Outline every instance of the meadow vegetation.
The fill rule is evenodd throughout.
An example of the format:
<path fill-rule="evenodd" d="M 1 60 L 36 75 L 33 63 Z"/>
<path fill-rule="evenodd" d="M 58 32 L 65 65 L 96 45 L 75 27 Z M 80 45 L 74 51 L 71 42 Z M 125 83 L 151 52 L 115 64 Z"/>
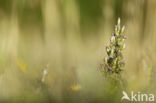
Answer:
<path fill-rule="evenodd" d="M 156 14 L 154 13 L 156 10 L 156 0 L 0 0 L 0 103 L 18 103 L 22 102 L 27 103 L 120 103 L 123 90 L 128 92 L 133 91 L 147 92 L 156 94 L 156 45 L 155 37 L 156 39 Z M 107 66 L 102 73 L 98 66 L 101 62 L 106 64 Z M 123 27 L 119 25 L 125 25 L 125 31 Z M 120 17 L 121 21 L 117 19 Z M 104 75 L 108 73 L 107 77 Z M 115 33 L 112 36 L 111 33 Z M 126 43 L 126 48 L 124 49 Z"/>

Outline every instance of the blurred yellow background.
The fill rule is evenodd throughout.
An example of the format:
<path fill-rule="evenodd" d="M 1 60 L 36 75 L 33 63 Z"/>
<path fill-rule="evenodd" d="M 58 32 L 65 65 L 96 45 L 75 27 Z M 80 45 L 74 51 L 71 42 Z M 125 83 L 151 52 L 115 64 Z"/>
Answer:
<path fill-rule="evenodd" d="M 156 9 L 156 0 L 0 0 L 0 101 L 12 102 L 24 101 L 29 103 L 35 101 L 46 103 L 64 102 L 67 103 L 91 103 L 104 102 L 106 98 L 105 89 L 105 82 L 104 78 L 100 73 L 97 68 L 99 64 L 106 55 L 105 48 L 109 43 L 109 39 L 114 31 L 114 28 L 118 17 L 120 17 L 122 25 L 125 25 L 125 33 L 127 37 L 126 42 L 126 48 L 123 53 L 126 64 L 122 74 L 124 79 L 127 81 L 127 90 L 140 91 L 146 91 L 148 90 L 156 93 L 155 83 L 156 77 Z M 45 78 L 44 83 L 40 82 L 42 78 Z"/>

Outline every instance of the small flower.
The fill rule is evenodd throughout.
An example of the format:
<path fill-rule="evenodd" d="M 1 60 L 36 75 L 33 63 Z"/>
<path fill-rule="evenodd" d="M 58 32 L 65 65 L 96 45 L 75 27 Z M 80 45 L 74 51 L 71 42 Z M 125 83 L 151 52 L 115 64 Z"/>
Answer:
<path fill-rule="evenodd" d="M 28 65 L 25 63 L 26 62 L 20 59 L 17 59 L 16 63 L 17 63 L 18 68 L 21 72 L 26 73 L 28 70 Z"/>
<path fill-rule="evenodd" d="M 114 43 L 115 41 L 115 36 L 112 36 L 111 39 L 111 43 Z"/>
<path fill-rule="evenodd" d="M 47 65 L 43 70 L 42 78 L 41 81 L 44 82 L 47 75 L 48 75 L 48 71 L 49 65 L 48 63 Z"/>
<path fill-rule="evenodd" d="M 77 92 L 81 90 L 81 85 L 79 84 L 75 84 L 75 83 L 71 85 L 70 88 L 73 92 Z"/>
<path fill-rule="evenodd" d="M 121 35 L 124 31 L 125 29 L 125 26 L 123 26 L 121 30 Z"/>

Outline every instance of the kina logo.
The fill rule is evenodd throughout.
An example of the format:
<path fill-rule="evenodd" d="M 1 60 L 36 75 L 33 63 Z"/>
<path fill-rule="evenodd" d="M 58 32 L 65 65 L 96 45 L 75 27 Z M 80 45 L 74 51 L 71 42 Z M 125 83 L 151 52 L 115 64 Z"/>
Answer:
<path fill-rule="evenodd" d="M 123 101 L 124 100 L 133 101 L 138 102 L 136 101 L 141 102 L 146 102 L 144 101 L 148 102 L 152 102 L 156 99 L 155 98 L 154 94 L 150 93 L 149 94 L 145 93 L 137 92 L 138 93 L 134 93 L 132 90 L 131 93 L 129 95 L 124 91 L 122 91 L 123 96 L 122 96 L 121 100 Z"/>

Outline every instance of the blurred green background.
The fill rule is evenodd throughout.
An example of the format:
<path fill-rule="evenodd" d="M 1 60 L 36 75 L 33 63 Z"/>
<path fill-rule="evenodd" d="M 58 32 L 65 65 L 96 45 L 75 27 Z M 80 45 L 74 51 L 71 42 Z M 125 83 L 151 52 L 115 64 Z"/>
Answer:
<path fill-rule="evenodd" d="M 156 93 L 156 46 L 156 1 L 154 0 L 0 0 L 0 103 L 17 103 L 21 102 L 26 103 L 109 103 L 121 103 L 122 90 L 117 91 L 116 94 L 111 94 L 114 88 L 109 88 L 104 78 L 98 70 L 98 66 L 106 55 L 105 48 L 109 43 L 109 39 L 114 31 L 114 28 L 118 17 L 121 17 L 121 23 L 126 26 L 125 33 L 127 37 L 126 42 L 126 48 L 123 53 L 125 59 L 126 65 L 122 74 L 123 77 L 127 83 L 125 89 L 128 91 L 144 91 L 152 93 Z M 44 74 L 45 70 L 48 74 Z M 44 82 L 41 80 L 44 78 Z"/>

